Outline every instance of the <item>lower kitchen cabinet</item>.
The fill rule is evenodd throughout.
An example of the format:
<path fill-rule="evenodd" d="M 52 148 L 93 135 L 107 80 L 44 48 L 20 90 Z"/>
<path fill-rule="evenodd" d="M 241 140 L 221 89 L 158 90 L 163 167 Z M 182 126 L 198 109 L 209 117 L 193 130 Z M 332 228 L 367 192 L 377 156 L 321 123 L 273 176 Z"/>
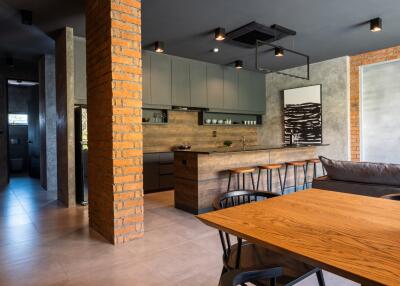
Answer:
<path fill-rule="evenodd" d="M 172 152 L 167 152 L 165 153 L 148 153 L 144 154 L 143 159 L 143 169 L 144 193 L 149 193 L 168 189 L 172 189 L 174 186 L 173 163 L 174 160 Z"/>

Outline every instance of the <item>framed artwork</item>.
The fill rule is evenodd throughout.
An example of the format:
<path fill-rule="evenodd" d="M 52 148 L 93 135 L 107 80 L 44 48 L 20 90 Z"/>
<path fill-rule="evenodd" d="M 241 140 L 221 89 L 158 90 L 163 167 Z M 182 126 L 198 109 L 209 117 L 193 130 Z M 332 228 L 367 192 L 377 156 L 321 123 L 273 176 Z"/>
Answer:
<path fill-rule="evenodd" d="M 298 88 L 283 90 L 284 102 L 284 140 L 285 144 L 295 143 L 300 144 L 322 144 L 322 85 L 314 85 Z M 290 142 L 290 137 L 294 138 L 294 142 Z"/>

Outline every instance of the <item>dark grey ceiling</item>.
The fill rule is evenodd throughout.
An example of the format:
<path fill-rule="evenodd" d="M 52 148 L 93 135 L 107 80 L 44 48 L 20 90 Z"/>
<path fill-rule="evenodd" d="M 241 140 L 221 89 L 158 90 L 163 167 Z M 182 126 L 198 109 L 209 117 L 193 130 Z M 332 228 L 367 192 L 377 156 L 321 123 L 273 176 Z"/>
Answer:
<path fill-rule="evenodd" d="M 150 48 L 153 41 L 160 40 L 165 42 L 167 53 L 221 64 L 227 64 L 237 59 L 242 59 L 246 67 L 254 67 L 254 51 L 214 41 L 212 30 L 220 26 L 229 31 L 254 20 L 267 26 L 278 24 L 296 30 L 298 35 L 281 40 L 278 44 L 310 55 L 312 62 L 383 48 L 400 44 L 400 5 L 399 0 L 247 0 L 142 0 L 143 38 L 143 48 Z M 57 1 L 53 0 L 3 0 L 13 8 L 33 10 L 34 16 L 34 24 L 47 33 L 67 25 L 73 27 L 77 35 L 84 36 L 84 0 Z M 278 60 L 266 53 L 264 60 L 266 66 L 277 69 L 303 64 L 302 59 L 286 56 Z M 384 29 L 379 33 L 371 33 L 366 22 L 373 17 L 382 17 Z M 209 51 L 219 45 L 220 53 L 214 54 Z"/>

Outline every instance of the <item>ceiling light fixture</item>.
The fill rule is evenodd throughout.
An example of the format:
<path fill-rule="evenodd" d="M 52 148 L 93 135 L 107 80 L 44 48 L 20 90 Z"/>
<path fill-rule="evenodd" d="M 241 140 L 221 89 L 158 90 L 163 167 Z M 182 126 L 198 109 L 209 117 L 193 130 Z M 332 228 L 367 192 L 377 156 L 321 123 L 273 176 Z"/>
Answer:
<path fill-rule="evenodd" d="M 164 51 L 164 42 L 160 41 L 156 41 L 154 44 L 154 48 L 155 52 L 159 53 L 163 53 Z"/>
<path fill-rule="evenodd" d="M 276 47 L 274 48 L 275 52 L 275 56 L 278 57 L 283 57 L 284 55 L 284 49 L 280 47 Z"/>
<path fill-rule="evenodd" d="M 215 53 L 218 53 L 219 52 L 219 48 L 217 47 L 216 47 L 211 50 Z"/>
<path fill-rule="evenodd" d="M 236 60 L 235 63 L 235 68 L 238 69 L 242 69 L 243 67 L 243 61 L 241 60 Z"/>
<path fill-rule="evenodd" d="M 216 28 L 214 32 L 215 34 L 215 40 L 220 41 L 226 40 L 225 39 L 225 29 L 223 28 L 217 28 L 217 30 Z"/>
<path fill-rule="evenodd" d="M 378 18 L 371 19 L 370 22 L 370 31 L 373 32 L 380 32 L 382 29 L 382 19 L 378 17 Z"/>

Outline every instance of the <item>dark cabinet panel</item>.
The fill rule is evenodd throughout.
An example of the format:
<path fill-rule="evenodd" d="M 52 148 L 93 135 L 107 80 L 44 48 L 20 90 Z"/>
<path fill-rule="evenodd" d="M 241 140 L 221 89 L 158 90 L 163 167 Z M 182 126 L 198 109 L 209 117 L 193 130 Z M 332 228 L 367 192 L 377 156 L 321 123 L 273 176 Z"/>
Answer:
<path fill-rule="evenodd" d="M 211 64 L 207 64 L 207 93 L 208 109 L 223 109 L 223 70 L 222 66 L 218 65 Z"/>
<path fill-rule="evenodd" d="M 224 109 L 230 110 L 234 110 L 238 109 L 239 100 L 238 93 L 238 72 L 237 70 L 233 68 L 226 67 L 224 68 L 223 91 L 223 105 Z"/>
<path fill-rule="evenodd" d="M 151 100 L 153 105 L 162 105 L 171 106 L 171 59 L 169 56 L 153 53 L 151 56 L 151 91 Z"/>
<path fill-rule="evenodd" d="M 144 190 L 147 191 L 155 190 L 159 189 L 159 155 L 156 153 L 152 154 L 144 154 L 143 159 L 143 178 Z"/>
<path fill-rule="evenodd" d="M 174 158 L 174 154 L 171 152 L 167 152 L 165 153 L 148 153 L 144 154 L 143 159 L 143 170 L 144 192 L 147 193 L 170 188 L 174 188 L 173 162 Z"/>
<path fill-rule="evenodd" d="M 172 105 L 177 106 L 190 106 L 190 91 L 189 68 L 189 61 L 184 59 L 174 57 L 172 60 Z"/>
<path fill-rule="evenodd" d="M 151 67 L 150 62 L 151 64 L 150 54 L 144 52 L 142 56 L 142 60 L 143 78 L 142 80 L 143 84 L 143 89 L 142 96 L 144 105 L 145 104 L 151 104 L 151 92 L 150 88 L 151 88 L 150 84 L 151 82 L 150 71 Z"/>
<path fill-rule="evenodd" d="M 207 108 L 207 81 L 206 64 L 201 62 L 190 61 L 190 107 Z"/>

